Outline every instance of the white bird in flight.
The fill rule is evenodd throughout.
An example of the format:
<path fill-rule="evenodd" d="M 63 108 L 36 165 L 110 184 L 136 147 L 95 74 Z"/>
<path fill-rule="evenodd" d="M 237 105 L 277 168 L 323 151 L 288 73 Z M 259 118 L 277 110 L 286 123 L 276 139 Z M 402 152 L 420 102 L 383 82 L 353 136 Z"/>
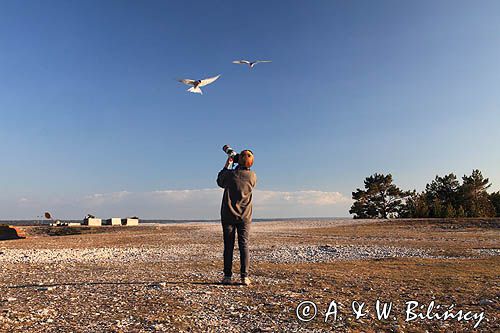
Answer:
<path fill-rule="evenodd" d="M 220 74 L 217 76 L 200 80 L 184 79 L 182 79 L 178 80 L 178 81 L 187 85 L 191 85 L 194 87 L 189 88 L 187 91 L 194 93 L 204 94 L 200 88 L 214 82 L 215 81 L 220 77 Z"/>
<path fill-rule="evenodd" d="M 236 60 L 231 63 L 243 65 L 247 65 L 251 68 L 253 68 L 256 64 L 261 63 L 269 63 L 273 61 L 267 60 L 259 60 L 255 61 L 241 60 Z"/>

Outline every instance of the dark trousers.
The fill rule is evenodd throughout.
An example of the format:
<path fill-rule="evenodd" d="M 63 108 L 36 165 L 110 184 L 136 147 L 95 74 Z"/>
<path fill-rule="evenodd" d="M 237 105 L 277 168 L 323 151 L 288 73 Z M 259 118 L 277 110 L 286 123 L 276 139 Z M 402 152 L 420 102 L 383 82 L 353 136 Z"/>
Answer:
<path fill-rule="evenodd" d="M 248 240 L 249 240 L 250 223 L 245 223 L 241 222 L 236 224 L 222 224 L 224 244 L 224 276 L 232 277 L 232 266 L 235 237 L 237 231 L 238 243 L 240 254 L 240 273 L 242 278 L 248 276 L 249 258 Z"/>

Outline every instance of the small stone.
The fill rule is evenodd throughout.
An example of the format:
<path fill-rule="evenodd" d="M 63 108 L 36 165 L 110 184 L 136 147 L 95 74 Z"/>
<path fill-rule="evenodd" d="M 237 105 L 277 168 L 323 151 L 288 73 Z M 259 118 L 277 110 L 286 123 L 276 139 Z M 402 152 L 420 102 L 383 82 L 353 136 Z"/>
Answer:
<path fill-rule="evenodd" d="M 481 299 L 479 303 L 479 305 L 485 306 L 486 305 L 492 305 L 495 303 L 491 300 L 487 299 Z"/>

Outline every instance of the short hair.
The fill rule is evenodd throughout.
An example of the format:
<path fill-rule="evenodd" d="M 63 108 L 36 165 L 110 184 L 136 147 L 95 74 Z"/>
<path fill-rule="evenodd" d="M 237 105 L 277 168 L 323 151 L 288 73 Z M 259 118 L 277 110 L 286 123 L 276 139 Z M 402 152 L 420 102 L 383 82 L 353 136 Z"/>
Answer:
<path fill-rule="evenodd" d="M 240 151 L 240 155 L 242 155 L 244 152 L 248 152 L 250 153 L 252 157 L 250 161 L 248 161 L 249 163 L 242 164 L 238 163 L 239 164 L 245 167 L 249 168 L 253 165 L 254 155 L 252 151 L 248 149 L 247 149 Z M 240 156 L 239 161 L 241 162 L 241 156 Z"/>

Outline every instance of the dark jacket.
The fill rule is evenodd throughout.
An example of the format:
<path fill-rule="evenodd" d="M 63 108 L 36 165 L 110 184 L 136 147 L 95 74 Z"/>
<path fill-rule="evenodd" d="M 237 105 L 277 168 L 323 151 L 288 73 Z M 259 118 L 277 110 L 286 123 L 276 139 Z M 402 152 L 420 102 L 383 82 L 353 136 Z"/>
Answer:
<path fill-rule="evenodd" d="M 243 222 L 250 223 L 252 219 L 252 191 L 256 184 L 257 178 L 255 172 L 251 171 L 250 169 L 238 166 L 235 170 L 227 169 L 222 169 L 219 173 L 217 179 L 217 184 L 224 189 L 224 191 L 221 208 L 221 218 L 223 224 L 234 224 Z"/>

